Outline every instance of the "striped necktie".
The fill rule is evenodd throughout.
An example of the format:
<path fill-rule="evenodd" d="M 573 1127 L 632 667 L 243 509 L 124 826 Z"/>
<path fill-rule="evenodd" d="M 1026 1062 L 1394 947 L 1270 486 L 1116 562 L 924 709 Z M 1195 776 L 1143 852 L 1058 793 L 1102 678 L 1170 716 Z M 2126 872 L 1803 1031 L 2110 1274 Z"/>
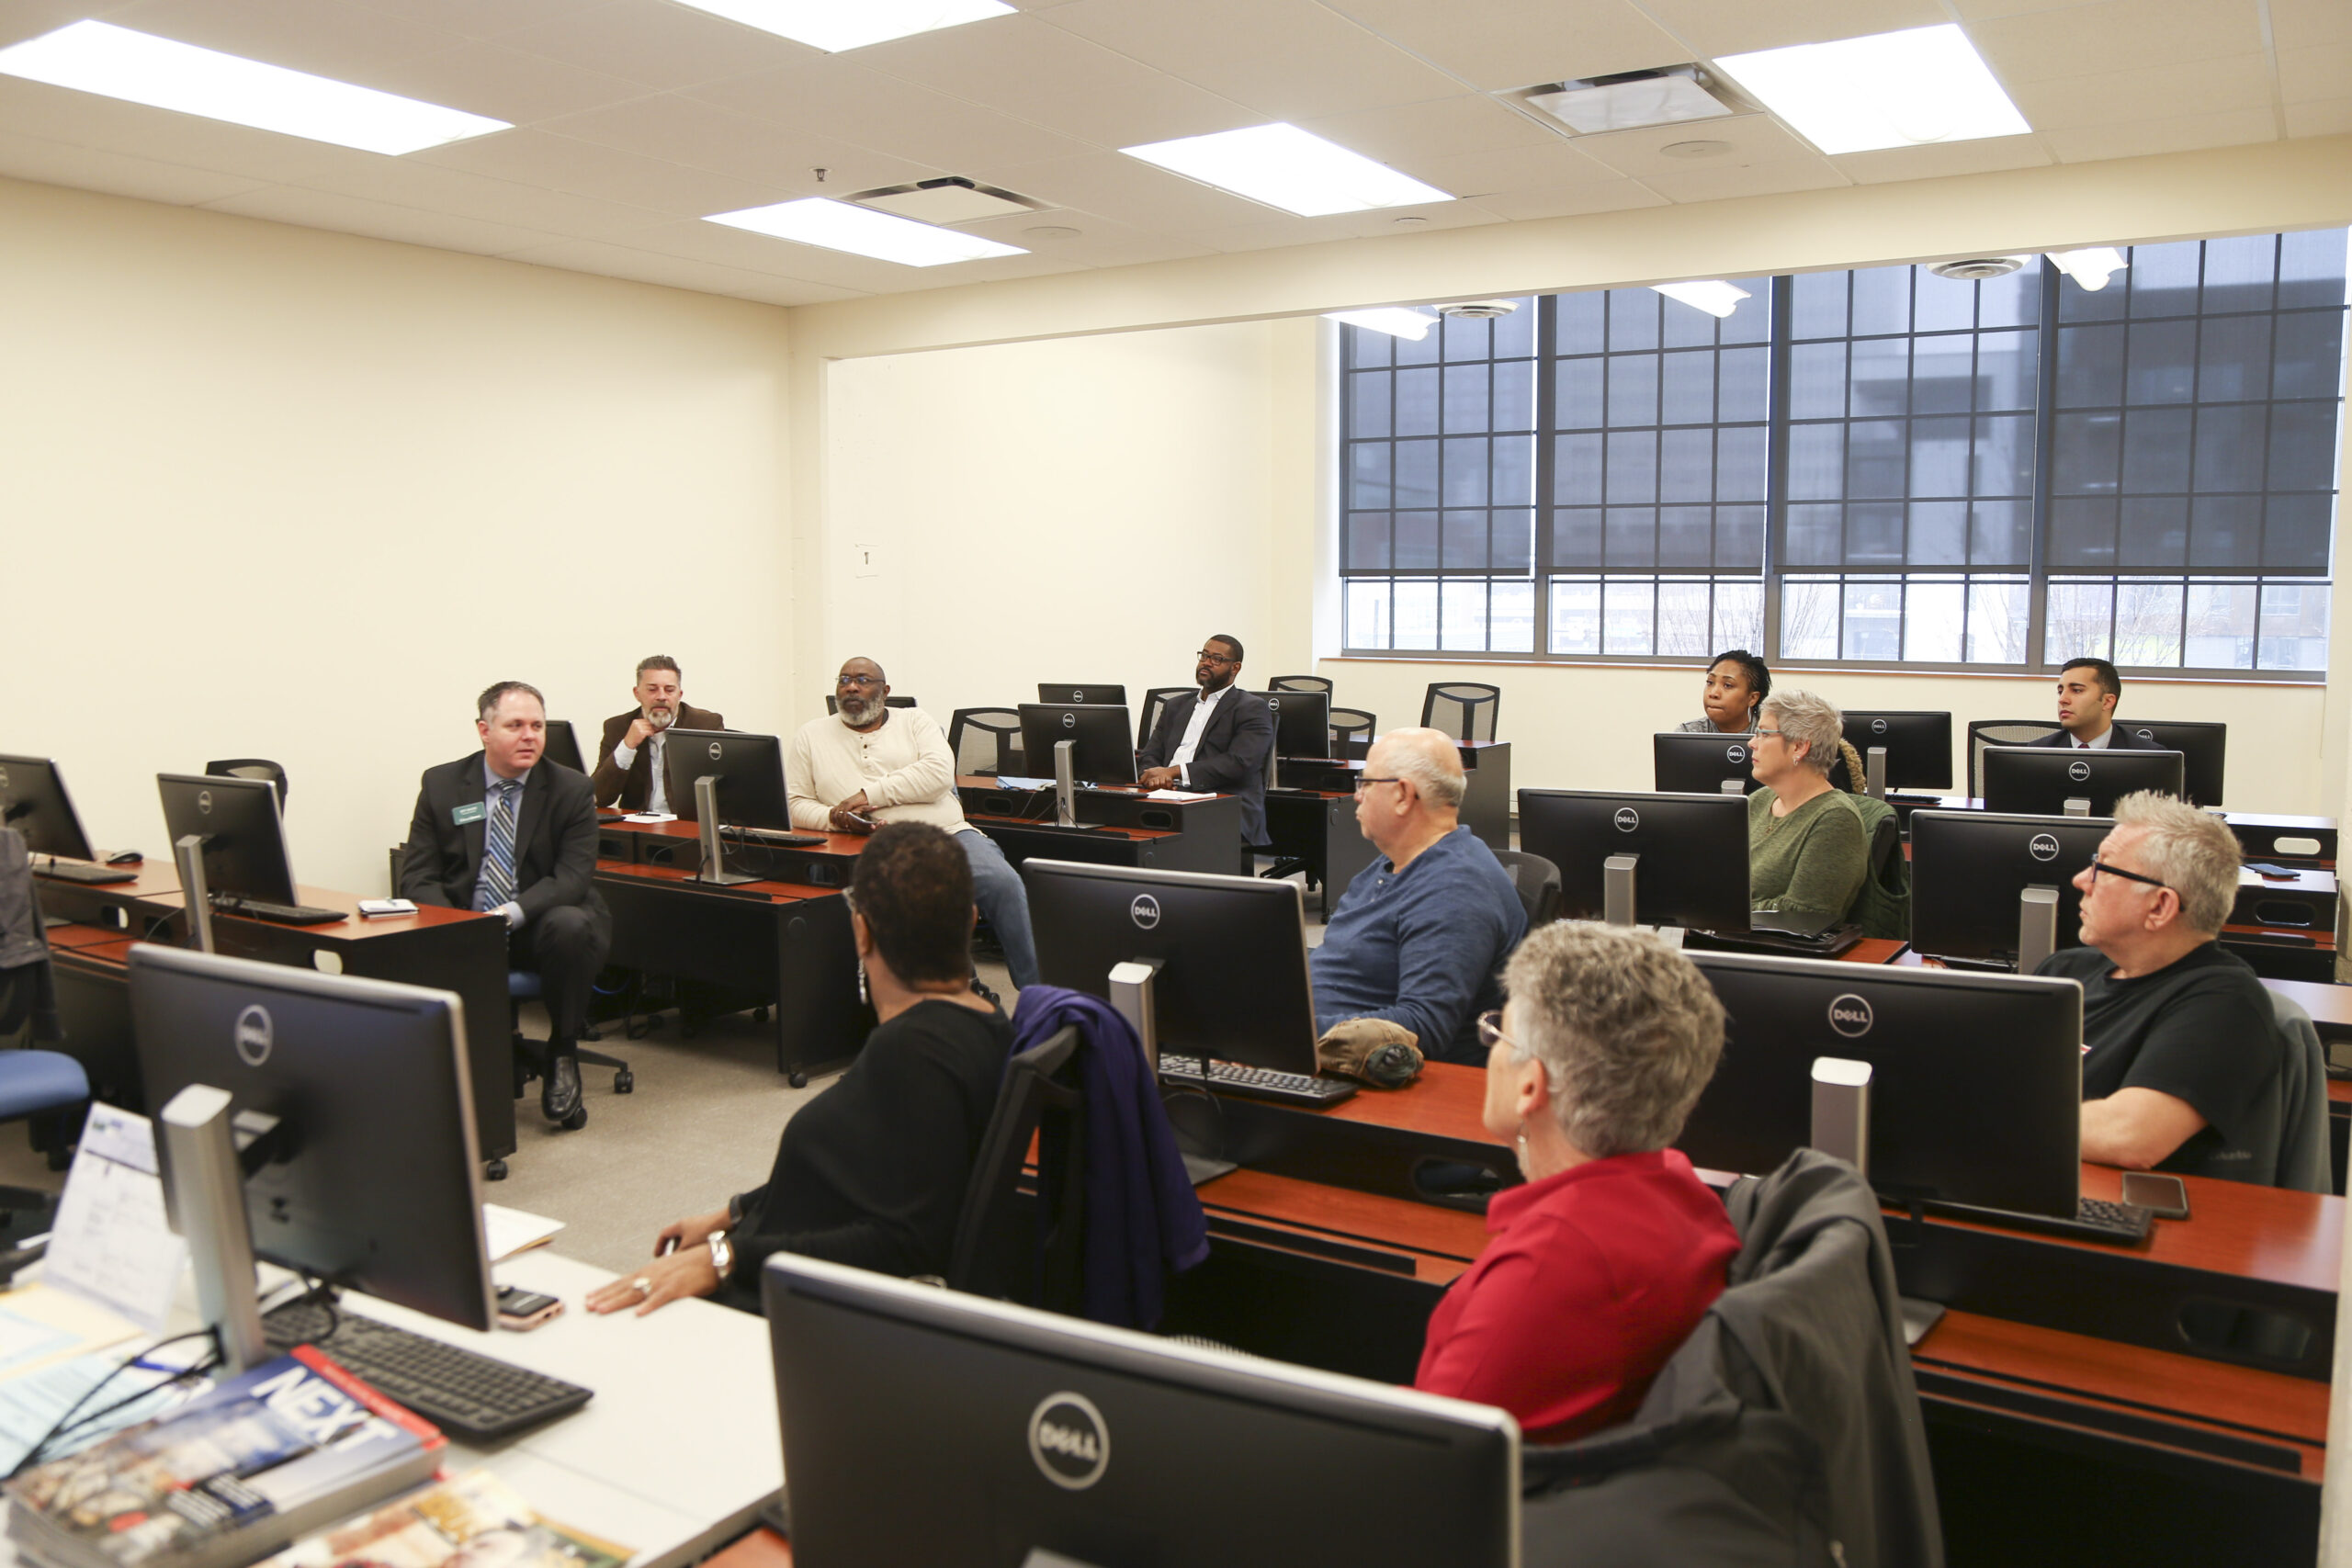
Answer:
<path fill-rule="evenodd" d="M 522 785 L 516 781 L 500 780 L 493 788 L 497 799 L 490 816 L 475 902 L 476 910 L 494 911 L 512 900 L 514 889 L 514 843 L 516 818 L 516 800 Z"/>

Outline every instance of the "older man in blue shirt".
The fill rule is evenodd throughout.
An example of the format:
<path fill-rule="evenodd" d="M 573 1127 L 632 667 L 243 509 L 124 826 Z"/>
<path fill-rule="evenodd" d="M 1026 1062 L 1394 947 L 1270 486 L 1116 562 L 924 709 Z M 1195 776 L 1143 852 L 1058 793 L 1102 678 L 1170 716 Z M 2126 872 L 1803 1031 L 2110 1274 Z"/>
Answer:
<path fill-rule="evenodd" d="M 1353 878 L 1329 920 L 1324 943 L 1313 954 L 1312 976 L 1318 1031 L 1348 1019 L 1369 1017 L 1389 1021 L 1414 1033 L 1424 1055 L 1455 1061 L 1484 1061 L 1475 1035 L 1478 1014 L 1502 1004 L 1498 969 L 1526 931 L 1527 919 L 1513 883 L 1489 848 L 1457 819 L 1466 781 L 1454 741 L 1435 728 L 1407 728 L 1385 734 L 1371 749 L 1356 788 L 1358 826 L 1384 857 Z"/>

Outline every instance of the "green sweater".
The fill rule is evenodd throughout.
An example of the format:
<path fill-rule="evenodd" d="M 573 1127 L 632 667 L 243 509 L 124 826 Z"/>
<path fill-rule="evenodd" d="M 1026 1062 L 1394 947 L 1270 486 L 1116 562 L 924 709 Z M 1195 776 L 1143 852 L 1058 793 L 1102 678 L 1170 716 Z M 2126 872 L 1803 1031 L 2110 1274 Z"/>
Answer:
<path fill-rule="evenodd" d="M 1749 795 L 1751 906 L 1755 910 L 1817 914 L 1842 920 L 1860 890 L 1867 874 L 1869 847 L 1858 813 L 1837 790 L 1829 790 L 1778 818 L 1771 812 L 1777 797 L 1770 788 L 1759 788 Z"/>

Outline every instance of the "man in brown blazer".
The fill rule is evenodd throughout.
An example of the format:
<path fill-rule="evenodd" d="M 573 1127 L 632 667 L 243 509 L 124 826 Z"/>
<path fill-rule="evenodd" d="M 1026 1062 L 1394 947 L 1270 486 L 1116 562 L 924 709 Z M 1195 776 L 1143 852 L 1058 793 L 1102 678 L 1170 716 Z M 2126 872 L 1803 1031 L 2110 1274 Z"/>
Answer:
<path fill-rule="evenodd" d="M 673 728 L 715 731 L 726 728 L 722 715 L 684 703 L 679 665 L 667 655 L 653 655 L 639 662 L 633 694 L 639 707 L 605 720 L 594 764 L 593 785 L 595 805 L 606 807 L 616 803 L 626 811 L 667 811 L 687 819 L 694 818 L 693 799 L 668 801 L 662 761 L 667 731 Z"/>

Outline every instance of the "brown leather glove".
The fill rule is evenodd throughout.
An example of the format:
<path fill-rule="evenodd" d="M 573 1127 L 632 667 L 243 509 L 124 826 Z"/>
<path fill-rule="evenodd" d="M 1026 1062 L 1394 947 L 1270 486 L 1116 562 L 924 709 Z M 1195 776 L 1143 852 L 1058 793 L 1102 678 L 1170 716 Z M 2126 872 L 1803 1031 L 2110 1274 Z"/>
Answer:
<path fill-rule="evenodd" d="M 1337 1022 L 1317 1041 L 1317 1069 L 1324 1074 L 1347 1077 L 1375 1087 L 1396 1088 L 1412 1080 L 1421 1069 L 1423 1062 L 1415 1033 L 1392 1021 L 1371 1018 L 1356 1018 Z"/>

